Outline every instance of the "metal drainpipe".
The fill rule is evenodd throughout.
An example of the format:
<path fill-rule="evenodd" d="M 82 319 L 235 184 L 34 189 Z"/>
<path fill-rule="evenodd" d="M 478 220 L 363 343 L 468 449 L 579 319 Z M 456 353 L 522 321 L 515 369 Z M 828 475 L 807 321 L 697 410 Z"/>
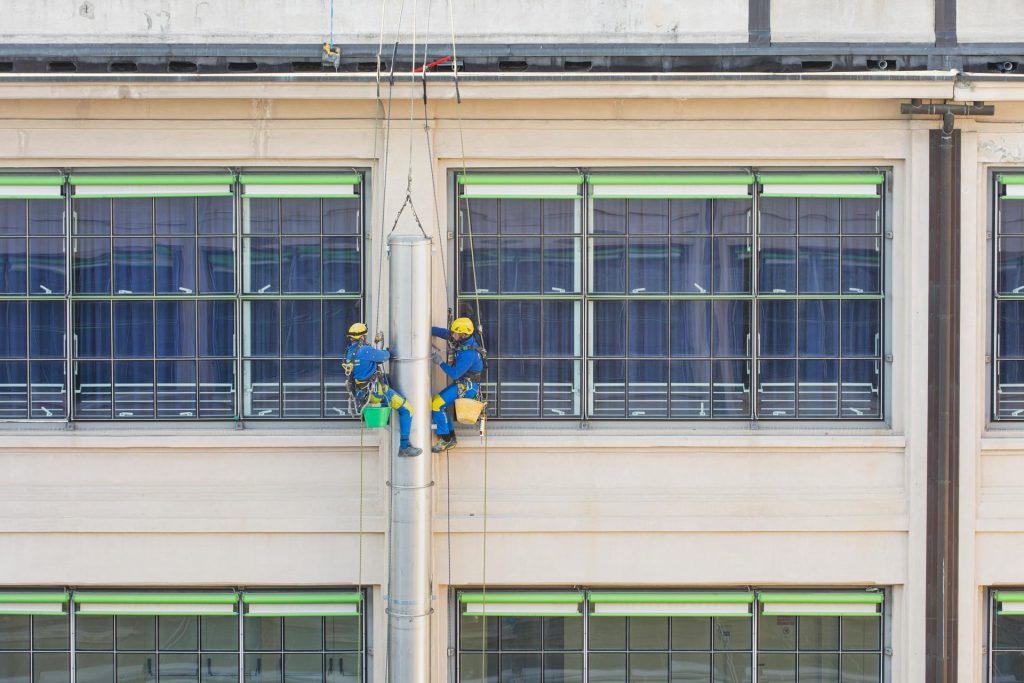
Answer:
<path fill-rule="evenodd" d="M 957 679 L 958 516 L 959 454 L 959 406 L 960 246 L 960 131 L 954 129 L 954 112 L 945 111 L 941 130 L 930 130 L 929 293 L 927 439 L 926 641 L 926 682 L 931 683 L 954 683 Z"/>
<path fill-rule="evenodd" d="M 431 288 L 430 239 L 417 235 L 394 235 L 389 239 L 390 257 L 390 342 L 394 357 L 391 362 L 392 377 L 397 391 L 404 395 L 414 410 L 410 443 L 424 450 L 418 457 L 399 458 L 393 442 L 391 450 L 391 513 L 388 602 L 388 680 L 397 683 L 427 683 L 430 679 L 430 614 L 432 610 L 430 576 L 432 561 L 431 531 L 432 519 L 432 470 L 430 418 L 430 294 Z M 397 430 L 397 415 L 392 416 L 392 434 Z"/>

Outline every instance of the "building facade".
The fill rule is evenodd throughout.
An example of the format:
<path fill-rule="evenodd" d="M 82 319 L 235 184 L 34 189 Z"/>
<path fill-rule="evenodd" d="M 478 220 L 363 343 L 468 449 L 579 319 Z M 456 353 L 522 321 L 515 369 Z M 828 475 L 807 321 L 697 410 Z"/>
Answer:
<path fill-rule="evenodd" d="M 981 0 L 856 3 L 757 0 L 714 3 L 517 3 L 364 7 L 352 2 L 226 3 L 11 2 L 0 30 L 0 658 L 0 682 L 389 680 L 388 608 L 394 573 L 392 482 L 397 435 L 360 426 L 344 384 L 345 329 L 358 318 L 389 338 L 389 235 L 422 233 L 433 241 L 429 288 L 433 325 L 465 313 L 478 320 L 488 352 L 486 432 L 462 427 L 458 448 L 432 456 L 431 641 L 427 681 L 925 681 L 1024 680 L 1024 200 L 1024 77 L 1017 75 L 1024 12 L 1013 3 Z M 341 48 L 336 62 L 319 47 L 324 40 Z M 450 56 L 424 74 L 411 69 Z"/>

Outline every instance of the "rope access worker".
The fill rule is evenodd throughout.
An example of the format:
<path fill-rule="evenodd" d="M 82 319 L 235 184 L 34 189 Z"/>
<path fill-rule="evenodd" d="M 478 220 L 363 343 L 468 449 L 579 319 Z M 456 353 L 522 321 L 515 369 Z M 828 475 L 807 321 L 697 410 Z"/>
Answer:
<path fill-rule="evenodd" d="M 454 365 L 449 365 L 436 350 L 432 352 L 432 360 L 454 382 L 432 397 L 432 415 L 439 441 L 431 448 L 432 452 L 439 453 L 447 450 L 457 445 L 450 414 L 450 408 L 457 398 L 475 398 L 479 391 L 479 384 L 484 368 L 484 350 L 474 335 L 475 327 L 469 318 L 462 317 L 452 321 L 449 330 L 439 327 L 432 327 L 433 336 L 448 340 L 455 350 Z"/>
<path fill-rule="evenodd" d="M 400 449 L 398 453 L 399 457 L 410 457 L 419 455 L 422 451 L 409 443 L 413 409 L 406 399 L 391 387 L 381 365 L 393 356 L 388 349 L 379 349 L 367 343 L 368 328 L 363 322 L 357 322 L 350 326 L 347 333 L 350 344 L 346 351 L 343 366 L 348 377 L 348 389 L 361 408 L 364 404 L 379 405 L 384 402 L 398 413 L 400 429 Z"/>

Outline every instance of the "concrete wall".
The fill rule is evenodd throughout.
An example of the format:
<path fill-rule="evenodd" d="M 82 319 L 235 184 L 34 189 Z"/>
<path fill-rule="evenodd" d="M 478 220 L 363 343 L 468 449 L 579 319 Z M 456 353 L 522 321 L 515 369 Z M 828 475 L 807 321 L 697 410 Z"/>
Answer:
<path fill-rule="evenodd" d="M 934 42 L 934 0 L 908 0 L 897 2 L 886 0 L 859 0 L 855 2 L 844 0 L 771 0 L 771 28 L 773 41 L 788 42 Z"/>
<path fill-rule="evenodd" d="M 1020 26 L 1024 26 L 1024 4 L 1013 0 L 958 0 L 957 15 L 958 37 L 961 42 L 1021 42 Z"/>

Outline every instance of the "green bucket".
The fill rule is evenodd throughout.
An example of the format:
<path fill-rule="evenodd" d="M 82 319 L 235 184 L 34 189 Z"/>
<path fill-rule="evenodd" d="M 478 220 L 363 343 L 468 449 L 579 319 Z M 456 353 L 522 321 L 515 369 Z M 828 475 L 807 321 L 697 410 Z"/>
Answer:
<path fill-rule="evenodd" d="M 386 406 L 368 406 L 363 409 L 362 414 L 364 422 L 368 428 L 384 428 L 388 425 L 391 408 Z"/>

